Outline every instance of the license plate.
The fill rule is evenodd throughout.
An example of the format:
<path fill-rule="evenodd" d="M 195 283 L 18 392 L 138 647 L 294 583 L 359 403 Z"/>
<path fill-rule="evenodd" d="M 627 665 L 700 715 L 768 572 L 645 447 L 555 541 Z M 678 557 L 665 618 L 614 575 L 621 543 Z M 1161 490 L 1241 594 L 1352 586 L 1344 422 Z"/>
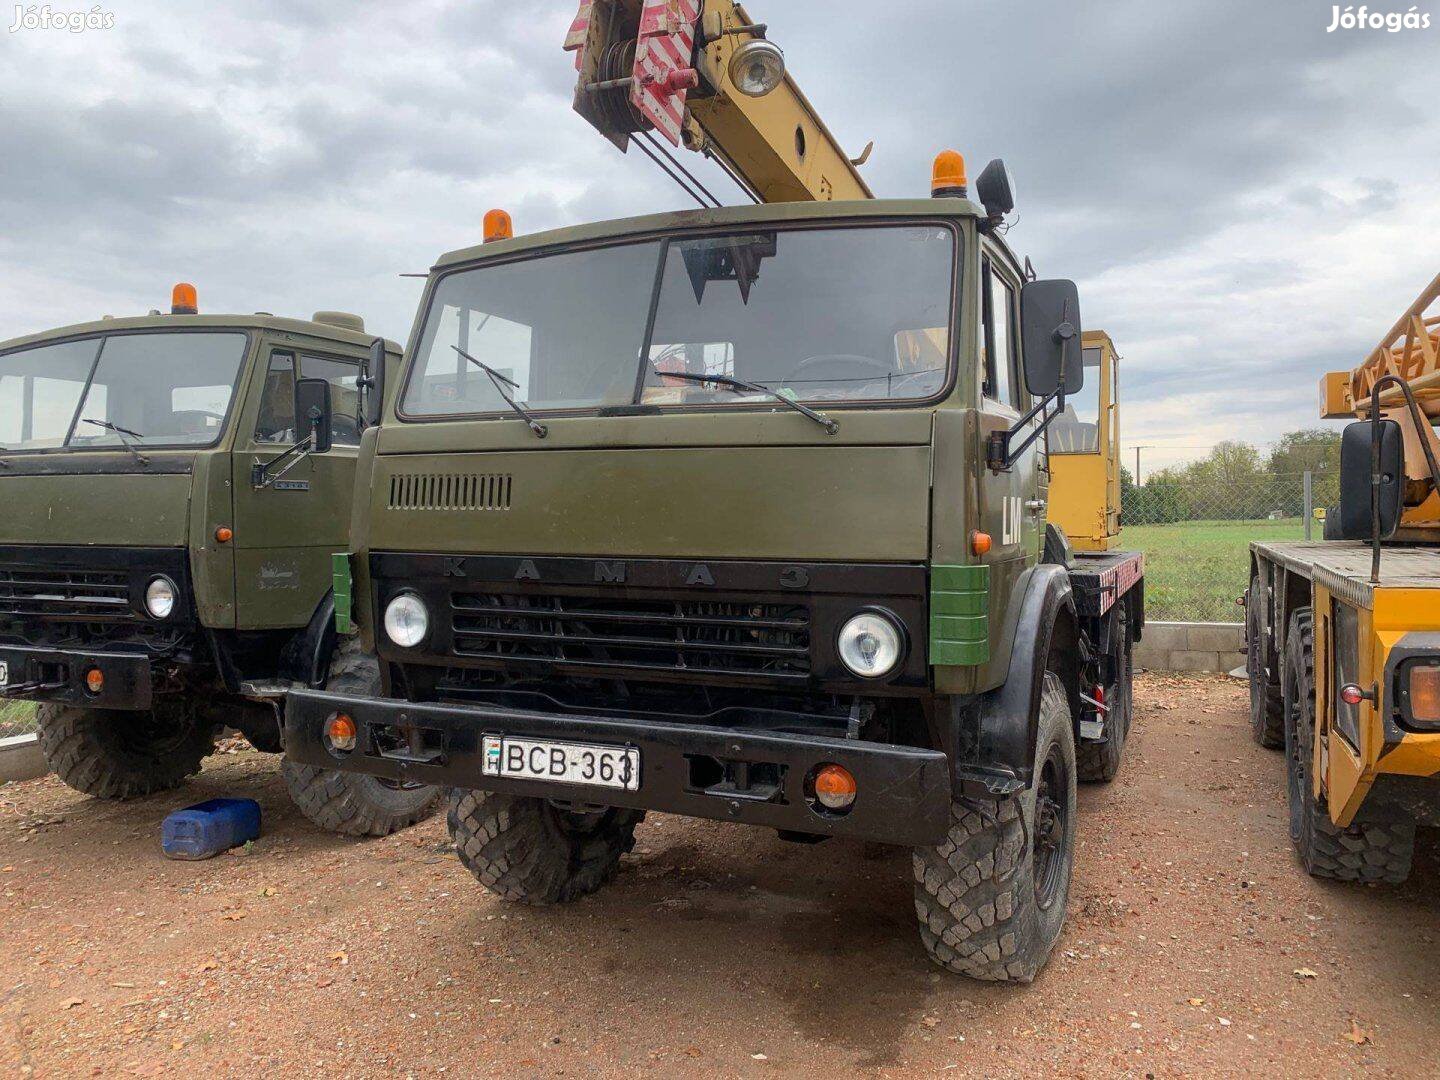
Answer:
<path fill-rule="evenodd" d="M 8 685 L 8 665 L 5 661 L 0 661 L 0 687 L 4 687 Z"/>
<path fill-rule="evenodd" d="M 638 749 L 570 742 L 487 735 L 483 737 L 483 775 L 518 778 L 635 791 L 640 789 L 640 754 Z"/>

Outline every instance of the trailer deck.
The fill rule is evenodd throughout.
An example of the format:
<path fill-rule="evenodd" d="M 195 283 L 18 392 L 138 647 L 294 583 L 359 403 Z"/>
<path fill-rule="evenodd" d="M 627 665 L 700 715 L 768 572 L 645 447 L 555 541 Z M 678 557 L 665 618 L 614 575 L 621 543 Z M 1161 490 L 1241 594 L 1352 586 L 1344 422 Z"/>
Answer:
<path fill-rule="evenodd" d="M 1251 543 L 1252 553 L 1324 587 L 1333 594 L 1361 607 L 1371 608 L 1374 589 L 1440 589 L 1440 549 L 1413 547 L 1385 547 L 1381 551 L 1379 583 L 1371 583 L 1371 547 L 1363 542 L 1329 540 L 1282 543 Z"/>

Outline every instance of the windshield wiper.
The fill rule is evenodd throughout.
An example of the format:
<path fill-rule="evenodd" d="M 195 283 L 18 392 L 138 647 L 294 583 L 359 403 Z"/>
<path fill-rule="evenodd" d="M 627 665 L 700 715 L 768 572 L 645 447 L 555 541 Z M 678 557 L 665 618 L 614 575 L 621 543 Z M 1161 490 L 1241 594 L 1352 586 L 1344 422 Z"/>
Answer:
<path fill-rule="evenodd" d="M 126 436 L 143 439 L 143 435 L 130 429 L 119 426 L 109 421 L 84 418 L 82 422 L 93 425 L 112 432 L 128 452 L 134 456 L 140 464 L 148 464 L 150 459 L 141 453 L 129 441 Z"/>
<path fill-rule="evenodd" d="M 752 392 L 764 394 L 798 412 L 824 427 L 828 434 L 836 435 L 839 426 L 837 421 L 804 405 L 785 394 L 762 385 L 719 374 L 709 374 L 705 375 L 679 372 L 661 371 L 657 368 L 657 373 L 666 378 L 673 378 L 696 383 L 712 383 L 726 387 L 736 392 Z"/>
<path fill-rule="evenodd" d="M 537 420 L 531 413 L 515 401 L 503 388 L 502 384 L 506 384 L 515 389 L 519 389 L 518 383 L 453 344 L 452 349 L 465 359 L 473 364 L 489 376 L 495 386 L 497 392 L 517 415 L 524 419 L 531 430 L 539 438 L 546 438 L 549 429 Z"/>

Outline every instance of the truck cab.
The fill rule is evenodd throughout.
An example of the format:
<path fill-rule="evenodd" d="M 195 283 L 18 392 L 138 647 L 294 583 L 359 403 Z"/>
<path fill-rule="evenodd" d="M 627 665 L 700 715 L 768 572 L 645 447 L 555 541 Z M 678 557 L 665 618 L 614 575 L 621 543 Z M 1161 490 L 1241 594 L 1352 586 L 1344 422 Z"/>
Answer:
<path fill-rule="evenodd" d="M 494 242 L 444 255 L 431 273 L 404 368 L 359 481 L 353 551 L 340 569 L 364 646 L 381 659 L 381 695 L 299 691 L 289 695 L 287 755 L 305 765 L 455 787 L 449 822 L 463 859 L 490 889 L 536 904 L 576 898 L 608 880 L 646 809 L 767 826 L 800 841 L 847 835 L 914 847 L 924 943 L 940 963 L 976 977 L 1029 980 L 1047 955 L 1062 920 L 1073 852 L 1076 741 L 1102 684 L 1113 685 L 1135 632 L 1129 587 L 1094 592 L 1094 609 L 1078 604 L 1062 543 L 1046 562 L 1044 412 L 1063 376 L 1079 389 L 1079 312 L 1073 284 L 1029 281 L 985 213 L 966 198 L 752 206 L 667 214 L 512 238 L 501 219 Z M 983 895 L 1013 903 L 1014 919 L 970 929 L 960 909 Z M 998 865 L 1024 849 L 1018 878 Z"/>
<path fill-rule="evenodd" d="M 197 770 L 221 725 L 240 729 L 260 749 L 278 751 L 283 742 L 279 701 L 289 685 L 320 685 L 333 655 L 330 552 L 345 545 L 362 427 L 356 407 L 361 365 L 369 361 L 373 340 L 357 315 L 320 311 L 313 319 L 197 314 L 193 286 L 177 286 L 172 313 L 96 320 L 0 343 L 0 613 L 0 695 L 38 702 L 41 745 L 62 780 L 91 795 L 126 798 L 172 787 Z M 321 402 L 329 419 L 320 446 L 301 401 Z M 270 464 L 283 455 L 290 468 L 277 480 Z M 398 363 L 398 346 L 385 349 L 390 364 Z"/>

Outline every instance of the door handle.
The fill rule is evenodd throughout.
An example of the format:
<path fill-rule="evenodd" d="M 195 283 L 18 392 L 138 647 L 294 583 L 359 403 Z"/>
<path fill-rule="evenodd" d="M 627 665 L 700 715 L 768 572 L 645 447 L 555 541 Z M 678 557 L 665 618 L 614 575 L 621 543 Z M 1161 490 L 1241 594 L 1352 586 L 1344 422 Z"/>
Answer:
<path fill-rule="evenodd" d="M 1025 507 L 1031 514 L 1038 514 L 1042 512 L 1046 509 L 1047 504 L 1045 500 L 1037 499 L 1030 499 L 1025 502 Z"/>

